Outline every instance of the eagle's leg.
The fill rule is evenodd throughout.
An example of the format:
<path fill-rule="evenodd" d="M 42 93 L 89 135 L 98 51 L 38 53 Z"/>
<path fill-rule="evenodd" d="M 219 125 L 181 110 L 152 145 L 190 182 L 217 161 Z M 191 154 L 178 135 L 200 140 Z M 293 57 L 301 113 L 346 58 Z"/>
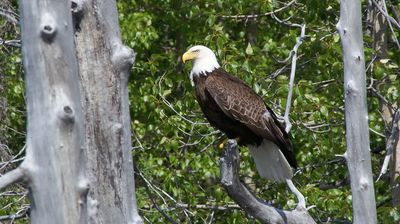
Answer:
<path fill-rule="evenodd" d="M 222 149 L 220 150 L 224 149 L 226 142 L 227 144 L 228 139 L 226 139 L 221 143 L 220 143 L 218 147 L 220 148 L 218 149 Z M 238 144 L 240 140 L 240 136 L 239 136 L 235 138 L 235 140 Z"/>
<path fill-rule="evenodd" d="M 306 209 L 306 204 L 304 196 L 302 195 L 300 191 L 296 188 L 291 179 L 286 179 L 286 182 L 291 191 L 295 194 L 298 200 L 297 208 L 295 209 Z"/>

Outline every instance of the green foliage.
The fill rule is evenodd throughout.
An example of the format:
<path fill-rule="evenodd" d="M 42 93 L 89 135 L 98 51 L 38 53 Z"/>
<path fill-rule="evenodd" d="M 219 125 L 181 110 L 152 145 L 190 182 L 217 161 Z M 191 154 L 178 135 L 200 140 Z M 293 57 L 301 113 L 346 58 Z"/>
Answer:
<path fill-rule="evenodd" d="M 21 52 L 19 48 L 4 44 L 0 40 L 0 131 L 0 173 L 2 174 L 14 168 L 16 164 L 5 164 L 12 156 L 17 154 L 23 147 L 25 143 L 25 132 L 26 120 L 25 113 L 24 86 L 22 74 Z M 0 193 L 0 216 L 12 214 L 15 214 L 29 203 L 26 197 L 26 190 L 19 185 L 9 188 L 7 192 Z M 0 39 L 6 41 L 20 39 L 19 29 L 18 24 L 13 24 L 0 16 Z M 10 9 L 17 12 L 16 1 L 2 1 L 0 4 L 1 9 Z M 25 219 L 16 221 L 15 223 L 27 223 Z"/>
<path fill-rule="evenodd" d="M 118 3 L 124 42 L 138 52 L 130 83 L 133 129 L 136 138 L 134 155 L 138 167 L 146 178 L 159 189 L 153 189 L 157 203 L 175 220 L 186 223 L 190 222 L 201 223 L 210 220 L 213 213 L 213 223 L 245 223 L 252 219 L 236 209 L 220 210 L 204 210 L 191 207 L 185 210 L 178 203 L 194 206 L 200 204 L 223 205 L 233 203 L 219 183 L 218 145 L 223 137 L 222 133 L 210 134 L 215 130 L 202 123 L 206 122 L 195 100 L 194 91 L 188 78 L 191 65 L 181 65 L 180 57 L 189 47 L 198 44 L 206 45 L 215 50 L 221 64 L 226 70 L 242 79 L 253 87 L 278 114 L 283 114 L 288 91 L 287 87 L 290 64 L 278 62 L 288 57 L 300 33 L 299 29 L 283 25 L 268 16 L 257 18 L 255 31 L 249 28 L 251 19 L 223 18 L 220 16 L 264 13 L 283 6 L 275 1 L 164 1 L 144 0 Z M 348 184 L 324 191 L 321 186 L 332 184 L 348 178 L 346 163 L 335 155 L 345 153 L 343 70 L 340 40 L 335 28 L 339 13 L 339 2 L 326 2 L 307 0 L 276 14 L 281 19 L 290 17 L 289 23 L 305 23 L 307 37 L 299 49 L 291 118 L 294 126 L 291 132 L 301 168 L 294 178 L 309 203 L 317 206 L 309 212 L 320 221 L 329 219 L 351 220 L 352 213 L 350 188 Z M 255 167 L 246 149 L 242 149 L 242 175 L 262 199 L 274 202 L 277 207 L 294 208 L 296 198 L 283 186 L 261 180 L 255 171 Z M 398 83 L 397 52 L 391 51 L 390 60 L 384 63 L 374 63 L 375 67 L 368 71 L 368 78 L 391 80 L 381 85 L 380 91 L 391 102 L 398 102 Z M 145 182 L 139 177 L 137 182 L 139 207 L 144 208 L 142 214 L 150 224 L 163 218 L 156 212 L 143 189 Z M 368 100 L 371 128 L 383 134 L 384 125 L 378 111 L 378 100 L 372 97 Z M 387 190 L 384 199 L 379 197 L 377 202 L 387 209 L 379 210 L 380 220 L 393 222 L 400 213 L 387 204 Z M 378 174 L 382 159 L 382 154 L 373 155 L 374 174 Z M 371 134 L 371 145 L 383 147 L 385 141 L 382 137 Z M 372 38 L 366 38 L 366 54 L 367 62 L 373 58 L 373 52 L 369 47 Z M 388 189 L 388 184 L 386 180 L 383 184 L 377 184 L 377 188 Z M 254 43 L 248 42 L 250 33 L 257 36 Z M 270 78 L 281 67 L 283 72 L 275 78 Z M 163 190 L 175 200 L 163 194 L 155 195 Z"/>
<path fill-rule="evenodd" d="M 251 223 L 254 219 L 236 207 L 219 182 L 219 157 L 221 152 L 217 147 L 224 138 L 223 133 L 217 132 L 207 124 L 195 100 L 194 91 L 188 77 L 191 66 L 182 64 L 180 57 L 189 47 L 198 44 L 206 45 L 214 50 L 222 66 L 229 72 L 242 79 L 256 90 L 277 114 L 283 114 L 288 92 L 288 78 L 290 71 L 290 61 L 282 62 L 288 57 L 300 34 L 300 29 L 279 23 L 270 16 L 260 16 L 255 22 L 250 19 L 222 18 L 226 15 L 261 14 L 283 7 L 280 1 L 251 0 L 223 1 L 132 0 L 118 2 L 121 31 L 124 43 L 133 48 L 137 54 L 129 84 L 134 152 L 134 158 L 141 175 L 136 178 L 138 204 L 141 214 L 147 223 L 166 223 L 165 218 L 154 208 L 154 203 L 178 223 Z M 350 185 L 345 180 L 349 178 L 345 161 L 336 156 L 345 153 L 343 73 L 340 39 L 335 29 L 339 13 L 339 2 L 311 0 L 299 0 L 296 4 L 276 14 L 280 19 L 289 18 L 288 23 L 306 24 L 306 38 L 299 49 L 291 115 L 293 126 L 291 133 L 300 167 L 293 180 L 305 196 L 309 205 L 316 205 L 309 213 L 320 222 L 331 220 L 351 220 L 352 214 Z M 0 94 L 7 99 L 7 117 L 0 125 L 6 143 L 16 154 L 24 143 L 25 113 L 20 50 L 0 46 L 0 72 L 6 74 L 4 80 L 7 88 Z M 241 150 L 241 170 L 243 179 L 259 197 L 271 202 L 277 207 L 288 209 L 295 207 L 296 199 L 285 186 L 260 179 L 246 148 Z M 394 44 L 389 43 L 389 60 L 375 60 L 367 70 L 368 85 L 373 80 L 380 94 L 393 103 L 399 102 L 399 52 Z M 392 206 L 388 180 L 384 179 L 375 183 L 379 223 L 399 223 L 400 211 Z M 385 135 L 385 125 L 379 112 L 379 100 L 375 95 L 369 94 L 368 104 L 370 128 Z M 365 53 L 367 65 L 374 57 L 371 38 L 365 34 Z M 378 152 L 372 157 L 373 173 L 378 175 L 383 159 L 384 152 Z M 385 139 L 371 131 L 371 149 L 384 147 Z M 3 39 L 18 39 L 18 31 L 0 33 Z M 227 209 L 203 209 L 201 205 L 222 206 Z M 0 207 L 4 207 L 11 199 L 1 198 Z M 15 207 L 0 214 L 9 214 L 17 211 Z M 6 23 L 0 16 L 0 24 Z M 251 36 L 257 37 L 252 42 Z M 154 201 L 150 200 L 149 192 Z"/>

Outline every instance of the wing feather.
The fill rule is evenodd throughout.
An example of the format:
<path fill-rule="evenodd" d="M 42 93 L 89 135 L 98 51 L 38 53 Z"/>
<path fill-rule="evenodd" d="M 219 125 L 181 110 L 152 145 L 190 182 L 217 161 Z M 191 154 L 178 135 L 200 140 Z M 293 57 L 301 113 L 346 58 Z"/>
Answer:
<path fill-rule="evenodd" d="M 206 81 L 206 89 L 211 96 L 226 115 L 240 122 L 248 127 L 252 131 L 261 137 L 269 140 L 275 143 L 281 150 L 292 166 L 296 167 L 297 165 L 294 156 L 291 142 L 286 132 L 271 109 L 266 106 L 262 98 L 258 95 L 246 84 L 241 80 L 226 73 L 222 70 L 214 75 L 208 77 Z"/>

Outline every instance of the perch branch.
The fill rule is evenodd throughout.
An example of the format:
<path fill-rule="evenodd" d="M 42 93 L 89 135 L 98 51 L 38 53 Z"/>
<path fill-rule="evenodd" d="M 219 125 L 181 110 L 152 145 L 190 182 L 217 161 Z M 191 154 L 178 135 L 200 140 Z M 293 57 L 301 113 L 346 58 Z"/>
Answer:
<path fill-rule="evenodd" d="M 17 168 L 7 173 L 0 177 L 0 190 L 4 189 L 5 188 L 10 185 L 20 181 L 24 179 L 25 175 L 22 168 L 20 167 Z"/>
<path fill-rule="evenodd" d="M 263 223 L 274 223 L 300 224 L 298 223 L 310 224 L 315 223 L 314 219 L 308 214 L 306 210 L 295 210 L 289 211 L 277 209 L 254 196 L 243 183 L 239 180 L 240 158 L 236 142 L 233 140 L 229 140 L 225 147 L 224 153 L 220 160 L 221 183 L 227 191 L 230 197 L 243 209 L 248 213 Z"/>

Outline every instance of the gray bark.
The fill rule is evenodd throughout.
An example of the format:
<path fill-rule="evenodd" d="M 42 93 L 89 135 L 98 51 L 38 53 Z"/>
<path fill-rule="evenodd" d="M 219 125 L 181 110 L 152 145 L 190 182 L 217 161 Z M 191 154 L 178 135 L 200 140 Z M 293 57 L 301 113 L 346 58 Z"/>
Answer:
<path fill-rule="evenodd" d="M 368 21 L 372 27 L 373 47 L 377 56 L 382 59 L 387 58 L 387 53 L 388 27 L 388 23 L 386 19 L 384 14 L 375 6 L 372 4 L 370 12 L 370 20 Z M 383 2 L 385 0 L 378 0 L 376 1 L 379 6 L 379 7 L 383 8 Z"/>
<path fill-rule="evenodd" d="M 89 0 L 87 1 L 73 0 L 72 5 L 76 30 L 75 34 L 76 50 L 80 69 L 81 89 L 83 96 L 82 104 L 84 109 L 86 124 L 86 141 L 88 152 L 88 174 L 91 184 L 97 187 L 90 188 L 89 193 L 91 200 L 89 212 L 90 223 L 142 223 L 142 220 L 138 214 L 136 206 L 133 164 L 131 152 L 131 136 L 128 91 L 127 85 L 129 73 L 134 60 L 134 51 L 123 45 L 120 38 L 116 1 Z"/>
<path fill-rule="evenodd" d="M 391 150 L 392 155 L 391 174 L 390 185 L 392 198 L 392 202 L 393 206 L 398 206 L 400 203 L 400 179 L 399 181 L 400 173 L 400 133 L 399 129 L 400 125 L 400 109 L 397 109 L 397 110 L 394 115 L 393 115 L 391 132 L 387 140 L 387 150 L 388 154 Z"/>
<path fill-rule="evenodd" d="M 303 209 L 289 211 L 277 209 L 272 206 L 255 197 L 253 193 L 239 180 L 240 158 L 236 142 L 233 140 L 229 140 L 225 147 L 224 153 L 220 160 L 221 183 L 225 188 L 232 199 L 242 208 L 248 213 L 263 223 L 274 224 L 281 224 L 285 223 L 290 224 L 311 224 L 315 223 L 312 217 Z"/>
<path fill-rule="evenodd" d="M 86 219 L 86 199 L 88 184 L 84 174 L 86 159 L 84 151 L 83 120 L 80 102 L 78 70 L 74 49 L 72 21 L 68 1 L 36 0 L 20 0 L 20 6 L 21 18 L 22 50 L 25 73 L 28 117 L 26 158 L 21 166 L 5 175 L 0 180 L 0 189 L 22 179 L 26 181 L 29 187 L 31 203 L 31 223 L 45 224 L 49 223 L 83 223 Z"/>
<path fill-rule="evenodd" d="M 337 27 L 340 36 L 343 51 L 344 71 L 345 105 L 347 150 L 345 156 L 347 163 L 350 176 L 353 204 L 353 222 L 356 224 L 362 224 L 377 223 L 376 208 L 373 180 L 372 177 L 369 138 L 368 117 L 366 101 L 366 86 L 365 63 L 363 48 L 361 17 L 361 2 L 356 0 L 342 0 L 340 6 L 340 18 Z"/>

